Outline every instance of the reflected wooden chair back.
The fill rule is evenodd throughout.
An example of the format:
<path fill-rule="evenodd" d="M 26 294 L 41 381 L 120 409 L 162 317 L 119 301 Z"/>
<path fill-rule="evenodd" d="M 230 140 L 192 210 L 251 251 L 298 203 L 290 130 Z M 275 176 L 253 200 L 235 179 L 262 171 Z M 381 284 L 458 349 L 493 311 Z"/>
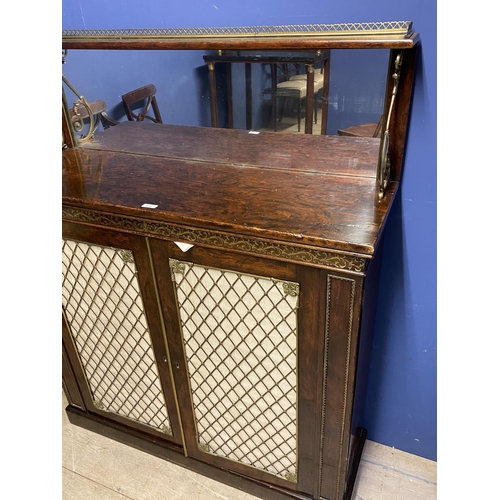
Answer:
<path fill-rule="evenodd" d="M 122 95 L 122 100 L 128 120 L 131 121 L 142 121 L 146 119 L 150 120 L 155 123 L 163 123 L 156 98 L 156 88 L 152 83 L 139 88 Z M 153 116 L 149 115 L 148 113 L 152 108 Z M 141 109 L 140 104 L 144 102 Z M 137 112 L 138 107 L 141 111 Z"/>
<path fill-rule="evenodd" d="M 291 65 L 285 64 L 280 66 L 282 78 L 278 77 L 276 91 L 272 89 L 264 89 L 263 93 L 274 95 L 276 99 L 280 99 L 279 111 L 274 116 L 274 130 L 277 131 L 276 120 L 281 122 L 284 110 L 289 100 L 296 100 L 298 131 L 300 133 L 301 125 L 301 121 L 302 105 L 305 100 L 307 91 L 307 73 L 300 73 L 300 65 Z M 322 92 L 324 79 L 323 68 L 314 68 L 314 123 L 317 123 L 318 93 Z"/>

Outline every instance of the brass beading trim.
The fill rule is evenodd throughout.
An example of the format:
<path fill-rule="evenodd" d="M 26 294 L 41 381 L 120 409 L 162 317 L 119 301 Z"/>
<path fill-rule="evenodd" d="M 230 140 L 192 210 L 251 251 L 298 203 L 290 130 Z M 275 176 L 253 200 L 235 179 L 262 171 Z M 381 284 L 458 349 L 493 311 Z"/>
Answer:
<path fill-rule="evenodd" d="M 351 293 L 349 309 L 349 319 L 345 368 L 342 413 L 340 436 L 339 455 L 337 469 L 336 498 L 340 498 L 340 476 L 345 428 L 345 421 L 347 406 L 347 401 L 349 370 L 351 350 L 351 345 L 352 331 L 354 312 L 355 288 L 356 283 L 354 279 L 342 277 L 334 275 L 328 275 L 327 286 L 326 320 L 325 331 L 324 359 L 323 374 L 323 390 L 322 401 L 321 424 L 320 451 L 319 490 L 321 496 L 323 472 L 324 434 L 325 430 L 326 414 L 327 379 L 328 371 L 329 337 L 331 294 L 330 288 L 332 279 L 336 279 L 351 282 Z"/>

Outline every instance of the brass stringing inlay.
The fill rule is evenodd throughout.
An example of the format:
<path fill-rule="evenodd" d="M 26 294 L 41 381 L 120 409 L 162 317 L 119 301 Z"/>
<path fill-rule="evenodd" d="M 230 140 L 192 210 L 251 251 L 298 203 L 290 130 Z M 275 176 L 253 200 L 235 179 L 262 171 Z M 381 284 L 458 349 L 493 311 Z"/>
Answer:
<path fill-rule="evenodd" d="M 324 362 L 323 371 L 323 393 L 321 431 L 320 458 L 319 483 L 320 493 L 322 488 L 323 470 L 324 435 L 326 410 L 327 379 L 328 371 L 329 343 L 330 343 L 329 334 L 331 297 L 330 293 L 331 281 L 335 279 L 351 282 L 351 291 L 349 311 L 348 338 L 344 377 L 344 383 L 342 417 L 341 427 L 337 478 L 336 491 L 339 496 L 340 482 L 340 476 L 343 447 L 343 442 L 345 427 L 345 419 L 347 404 L 348 378 L 351 350 L 351 341 L 353 321 L 354 302 L 355 292 L 355 280 L 333 275 L 329 275 L 327 285 L 327 313 L 325 331 Z"/>
<path fill-rule="evenodd" d="M 213 233 L 208 231 L 188 229 L 161 223 L 135 220 L 113 215 L 106 215 L 78 209 L 63 207 L 63 219 L 97 224 L 102 226 L 118 228 L 127 231 L 149 234 L 170 238 L 179 241 L 183 240 L 192 243 L 203 243 L 213 246 L 290 260 L 303 263 L 322 266 L 359 273 L 364 271 L 365 259 L 358 257 L 325 251 L 255 240 L 236 236 Z"/>

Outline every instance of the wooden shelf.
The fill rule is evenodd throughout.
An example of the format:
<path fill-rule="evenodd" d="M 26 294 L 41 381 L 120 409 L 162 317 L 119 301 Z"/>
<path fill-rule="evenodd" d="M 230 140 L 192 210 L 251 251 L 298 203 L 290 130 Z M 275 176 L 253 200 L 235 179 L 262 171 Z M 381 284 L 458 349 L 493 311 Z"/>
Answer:
<path fill-rule="evenodd" d="M 190 226 L 194 228 L 216 230 L 231 234 L 271 238 L 278 241 L 372 255 L 397 186 L 394 182 L 382 202 L 378 202 L 375 178 L 379 140 L 370 138 L 330 137 L 306 135 L 297 136 L 268 132 L 257 135 L 238 130 L 125 122 L 97 135 L 92 143 L 63 153 L 63 204 L 68 206 L 102 210 L 106 212 Z M 141 207 L 144 203 L 158 205 L 153 209 Z"/>

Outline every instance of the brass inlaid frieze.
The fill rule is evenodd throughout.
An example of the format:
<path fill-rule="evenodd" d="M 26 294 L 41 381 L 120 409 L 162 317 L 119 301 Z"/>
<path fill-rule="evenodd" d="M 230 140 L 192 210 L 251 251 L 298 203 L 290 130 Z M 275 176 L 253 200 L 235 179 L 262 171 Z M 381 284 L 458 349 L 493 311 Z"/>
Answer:
<path fill-rule="evenodd" d="M 146 235 L 150 235 L 194 243 L 200 243 L 219 248 L 234 250 L 301 263 L 331 268 L 357 273 L 363 273 L 365 268 L 365 259 L 360 257 L 346 255 L 328 251 L 270 242 L 225 234 L 221 234 L 203 230 L 190 229 L 158 222 L 141 221 L 115 215 L 98 213 L 85 210 L 63 207 L 63 220 L 74 221 L 98 225 Z"/>

